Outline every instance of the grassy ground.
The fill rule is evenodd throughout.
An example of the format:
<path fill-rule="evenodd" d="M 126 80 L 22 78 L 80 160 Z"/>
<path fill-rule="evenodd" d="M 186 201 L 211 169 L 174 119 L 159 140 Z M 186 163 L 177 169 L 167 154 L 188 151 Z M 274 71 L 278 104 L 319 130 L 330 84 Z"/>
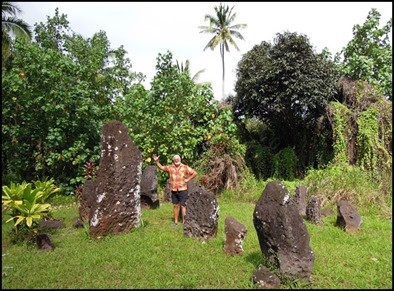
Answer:
<path fill-rule="evenodd" d="M 264 261 L 252 221 L 255 204 L 219 201 L 220 212 L 217 237 L 204 243 L 184 236 L 181 224 L 176 228 L 171 227 L 172 221 L 172 204 L 163 202 L 158 210 L 143 210 L 142 215 L 144 226 L 129 233 L 113 236 L 109 236 L 97 241 L 90 240 L 87 229 L 76 229 L 72 227 L 72 219 L 79 215 L 77 206 L 64 207 L 54 211 L 53 216 L 64 221 L 68 227 L 50 234 L 56 247 L 55 251 L 43 252 L 25 244 L 10 244 L 10 224 L 3 224 L 7 217 L 3 217 L 2 232 L 2 289 L 149 289 L 177 289 L 181 288 L 196 289 L 259 289 L 251 280 L 253 274 Z M 310 236 L 310 245 L 315 254 L 315 260 L 312 275 L 312 284 L 307 286 L 291 283 L 282 284 L 281 289 L 392 289 L 392 223 L 390 219 L 380 217 L 375 214 L 359 211 L 363 221 L 359 233 L 349 234 L 334 226 L 336 216 L 324 217 L 322 226 L 305 222 Z M 242 256 L 228 257 L 223 250 L 225 238 L 224 219 L 230 214 L 248 229 L 243 245 L 245 251 Z"/>

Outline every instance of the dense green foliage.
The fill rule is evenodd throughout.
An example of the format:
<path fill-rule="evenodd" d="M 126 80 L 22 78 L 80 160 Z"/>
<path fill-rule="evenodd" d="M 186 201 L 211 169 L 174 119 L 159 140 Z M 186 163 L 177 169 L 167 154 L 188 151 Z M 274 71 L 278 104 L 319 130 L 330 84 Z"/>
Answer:
<path fill-rule="evenodd" d="M 131 139 L 136 143 L 141 150 L 144 161 L 144 167 L 152 162 L 151 157 L 154 152 L 158 154 L 162 164 L 172 163 L 173 154 L 179 154 L 182 158 L 183 162 L 189 164 L 196 163 L 205 150 L 211 147 L 211 137 L 223 138 L 227 136 L 233 137 L 237 128 L 232 120 L 231 111 L 219 109 L 218 102 L 214 100 L 210 84 L 195 84 L 188 70 L 180 70 L 173 60 L 171 51 L 163 55 L 159 54 L 156 67 L 157 72 L 151 84 L 151 89 L 148 93 L 141 85 L 134 86 L 132 91 L 123 98 L 117 99 L 114 106 L 119 119 L 129 127 Z M 167 173 L 159 172 L 161 182 L 168 178 Z"/>
<path fill-rule="evenodd" d="M 314 166 L 317 162 L 316 157 L 321 149 L 316 146 L 329 140 L 319 140 L 325 137 L 324 133 L 325 128 L 320 126 L 321 118 L 325 112 L 325 106 L 336 96 L 336 86 L 337 74 L 334 64 L 326 57 L 326 53 L 316 54 L 307 37 L 296 33 L 285 32 L 277 35 L 273 45 L 266 42 L 256 45 L 242 57 L 237 69 L 237 79 L 235 89 L 236 95 L 233 99 L 233 112 L 241 127 L 249 118 L 255 118 L 267 125 L 265 141 L 258 141 L 264 145 L 270 147 L 272 152 L 276 153 L 287 147 L 293 147 L 298 157 L 298 171 L 304 172 L 307 167 Z M 244 136 L 244 140 L 248 140 L 249 136 Z"/>
<path fill-rule="evenodd" d="M 327 113 L 333 128 L 333 138 L 334 157 L 330 163 L 340 165 L 355 165 L 366 171 L 375 179 L 380 181 L 392 173 L 392 102 L 377 93 L 374 87 L 365 82 L 361 81 L 354 82 L 346 78 L 341 78 L 339 82 L 341 95 L 343 95 L 343 103 L 331 102 L 327 108 Z"/>
<path fill-rule="evenodd" d="M 245 157 L 246 162 L 248 166 L 254 174 L 258 179 L 266 179 L 273 176 L 273 154 L 269 146 L 264 146 L 254 141 L 248 143 L 247 150 Z"/>
<path fill-rule="evenodd" d="M 125 51 L 121 48 L 114 50 L 109 50 L 109 42 L 104 32 L 97 33 L 90 39 L 85 39 L 69 30 L 67 18 L 56 11 L 55 17 L 49 18 L 47 24 L 40 23 L 35 27 L 36 41 L 31 44 L 16 42 L 13 60 L 6 69 L 2 70 L 2 132 L 3 136 L 2 173 L 5 182 L 37 179 L 54 176 L 57 182 L 65 187 L 69 185 L 74 186 L 82 181 L 83 164 L 88 160 L 99 161 L 100 131 L 104 123 L 113 117 L 111 103 L 114 96 L 126 94 L 137 75 L 130 72 L 131 65 L 125 57 Z"/>
<path fill-rule="evenodd" d="M 341 52 L 336 55 L 336 61 L 340 67 L 341 74 L 346 76 L 354 80 L 363 80 L 377 87 L 381 93 L 385 95 L 390 100 L 392 100 L 392 47 L 389 39 L 392 28 L 392 18 L 380 29 L 379 24 L 381 15 L 374 7 L 369 13 L 366 20 L 363 25 L 356 24 L 353 28 L 353 38 Z"/>
<path fill-rule="evenodd" d="M 163 55 L 159 54 L 156 68 L 157 72 L 151 84 L 151 91 L 146 94 L 127 96 L 124 101 L 120 99 L 121 104 L 117 104 L 117 108 L 121 121 L 132 129 L 131 134 L 132 139 L 140 148 L 145 150 L 142 155 L 146 158 L 150 158 L 153 153 L 158 153 L 166 163 L 172 161 L 173 154 L 180 153 L 186 162 L 193 160 L 198 156 L 197 147 L 204 142 L 204 138 L 209 132 L 209 123 L 212 127 L 213 120 L 216 116 L 218 110 L 210 86 L 205 84 L 195 85 L 187 71 L 179 73 L 172 59 L 172 54 L 168 52 Z"/>
<path fill-rule="evenodd" d="M 6 185 L 11 181 L 32 180 L 50 176 L 55 178 L 58 183 L 67 194 L 85 181 L 84 166 L 89 161 L 99 164 L 100 131 L 103 125 L 111 119 L 118 119 L 130 128 L 130 137 L 141 151 L 144 159 L 144 167 L 150 163 L 152 153 L 159 153 L 163 163 L 170 163 L 174 154 L 179 153 L 187 164 L 195 160 L 209 147 L 208 142 L 216 134 L 233 137 L 237 128 L 232 121 L 231 111 L 219 110 L 218 104 L 214 99 L 211 86 L 207 84 L 196 84 L 191 77 L 188 69 L 180 70 L 173 60 L 171 52 L 158 56 L 155 76 L 149 92 L 139 83 L 143 78 L 143 74 L 132 72 L 130 60 L 125 57 L 126 53 L 122 47 L 118 49 L 110 49 L 110 44 L 104 32 L 97 33 L 91 38 L 85 39 L 70 30 L 66 16 L 60 15 L 57 10 L 54 18 L 48 18 L 47 24 L 39 23 L 35 29 L 35 42 L 29 44 L 16 42 L 15 57 L 6 69 L 2 70 L 3 113 L 2 117 L 3 129 L 2 176 Z"/>
<path fill-rule="evenodd" d="M 273 160 L 274 166 L 274 172 L 273 177 L 279 179 L 283 179 L 291 181 L 295 179 L 297 170 L 298 158 L 294 150 L 295 149 L 289 148 L 291 147 L 287 147 L 285 148 L 284 148 L 274 155 Z"/>

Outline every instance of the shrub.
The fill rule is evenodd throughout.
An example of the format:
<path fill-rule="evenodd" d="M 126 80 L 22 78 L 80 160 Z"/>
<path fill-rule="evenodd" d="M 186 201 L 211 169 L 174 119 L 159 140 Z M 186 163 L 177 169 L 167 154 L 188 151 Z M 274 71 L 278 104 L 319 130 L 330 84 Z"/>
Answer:
<path fill-rule="evenodd" d="M 2 196 L 3 216 L 8 212 L 11 217 L 6 222 L 14 221 L 14 230 L 17 235 L 18 231 L 27 228 L 33 233 L 37 233 L 36 226 L 36 220 L 48 215 L 50 204 L 45 202 L 49 196 L 61 190 L 53 184 L 54 180 L 52 177 L 50 180 L 45 179 L 44 181 L 34 181 L 33 184 L 24 181 L 20 184 L 18 184 L 11 182 L 10 186 L 2 186 Z"/>
<path fill-rule="evenodd" d="M 274 162 L 273 160 L 274 168 L 274 175 L 273 175 L 275 179 L 281 179 L 290 181 L 294 180 L 296 176 L 297 166 L 298 159 L 294 149 L 290 148 L 291 147 L 286 147 L 278 152 L 278 153 L 274 155 Z"/>

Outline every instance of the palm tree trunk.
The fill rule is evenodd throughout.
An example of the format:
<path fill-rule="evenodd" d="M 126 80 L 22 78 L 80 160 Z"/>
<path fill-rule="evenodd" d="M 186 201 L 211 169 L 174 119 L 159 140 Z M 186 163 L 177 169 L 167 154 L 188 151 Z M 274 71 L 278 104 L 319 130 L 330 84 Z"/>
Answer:
<path fill-rule="evenodd" d="M 224 44 L 220 44 L 220 50 L 222 61 L 222 100 L 224 100 L 224 93 L 225 77 L 225 72 L 224 55 Z"/>

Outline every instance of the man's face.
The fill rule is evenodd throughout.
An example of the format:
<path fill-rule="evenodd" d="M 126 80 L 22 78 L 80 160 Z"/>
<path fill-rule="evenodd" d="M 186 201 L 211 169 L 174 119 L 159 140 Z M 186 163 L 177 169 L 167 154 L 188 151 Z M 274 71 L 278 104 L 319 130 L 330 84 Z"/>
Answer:
<path fill-rule="evenodd" d="M 181 164 L 181 158 L 178 156 L 174 156 L 173 160 L 175 165 L 177 166 Z"/>

